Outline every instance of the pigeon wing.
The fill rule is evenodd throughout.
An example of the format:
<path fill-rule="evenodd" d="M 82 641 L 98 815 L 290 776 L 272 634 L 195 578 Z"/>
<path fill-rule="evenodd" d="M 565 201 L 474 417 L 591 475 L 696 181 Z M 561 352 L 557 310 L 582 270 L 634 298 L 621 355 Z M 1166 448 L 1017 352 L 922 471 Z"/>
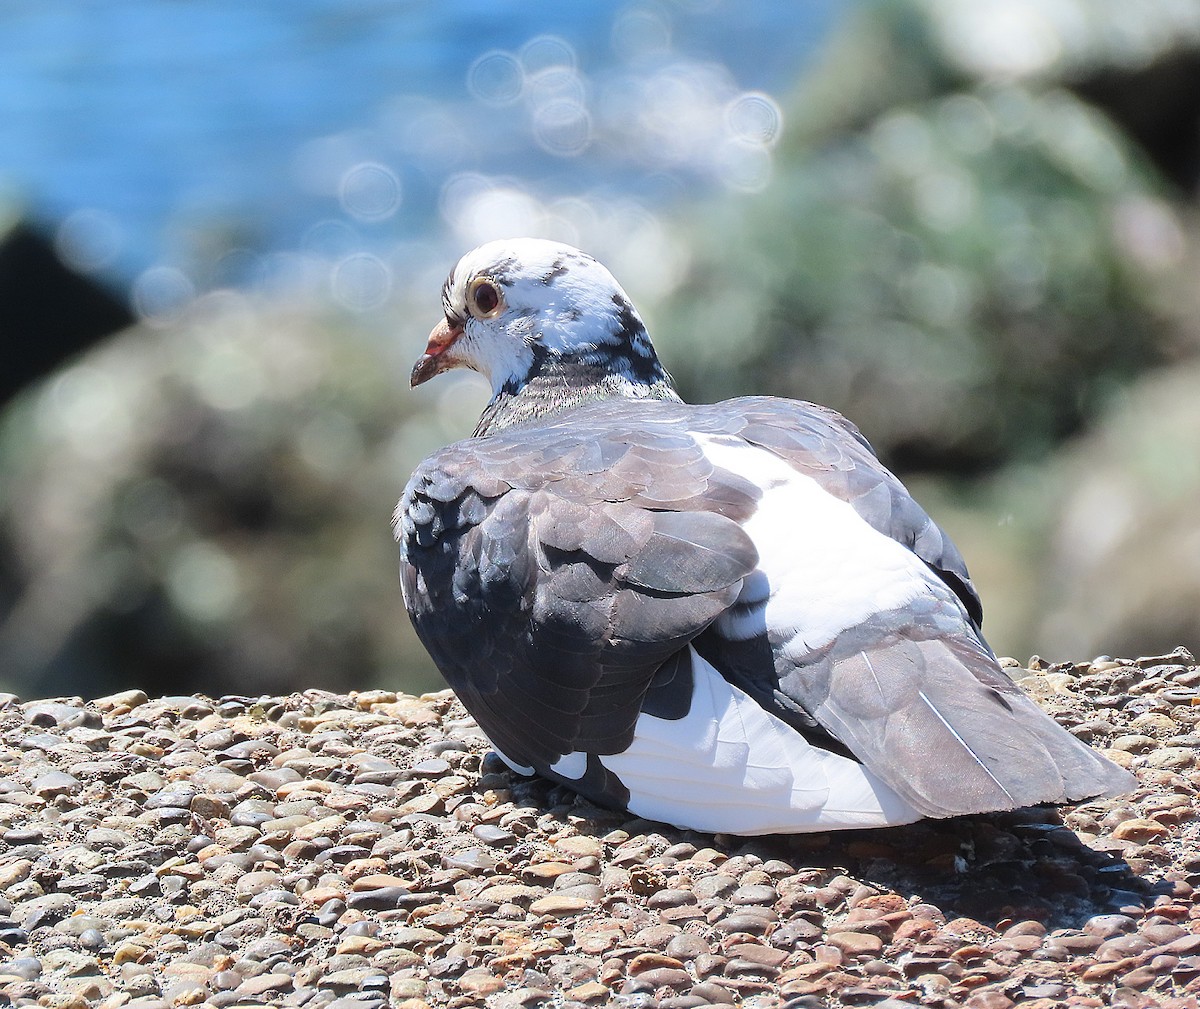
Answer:
<path fill-rule="evenodd" d="M 446 678 L 498 750 L 512 765 L 548 773 L 567 754 L 614 754 L 629 748 L 640 712 L 672 701 L 679 652 L 732 602 L 758 556 L 738 522 L 753 510 L 755 489 L 734 475 L 717 473 L 693 439 L 679 432 L 681 407 L 672 405 L 641 422 L 604 405 L 589 408 L 570 423 L 559 421 L 457 443 L 431 457 L 414 472 L 395 515 L 404 597 L 416 630 Z M 613 783 L 571 775 L 574 787 L 614 802 Z"/>

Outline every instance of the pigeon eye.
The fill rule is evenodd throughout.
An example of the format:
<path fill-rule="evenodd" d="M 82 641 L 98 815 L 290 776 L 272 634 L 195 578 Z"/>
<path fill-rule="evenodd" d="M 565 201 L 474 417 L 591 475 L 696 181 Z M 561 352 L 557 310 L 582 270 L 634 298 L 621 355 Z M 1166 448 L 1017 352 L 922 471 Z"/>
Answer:
<path fill-rule="evenodd" d="M 480 318 L 491 318 L 499 314 L 503 306 L 503 301 L 501 293 L 497 285 L 489 279 L 483 278 L 478 278 L 471 282 L 469 290 L 469 300 L 474 314 Z"/>

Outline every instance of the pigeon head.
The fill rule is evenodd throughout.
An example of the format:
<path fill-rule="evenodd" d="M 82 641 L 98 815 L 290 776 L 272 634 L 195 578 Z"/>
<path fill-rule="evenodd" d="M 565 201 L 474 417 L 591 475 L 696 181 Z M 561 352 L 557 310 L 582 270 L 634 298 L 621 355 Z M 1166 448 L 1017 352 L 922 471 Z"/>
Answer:
<path fill-rule="evenodd" d="M 524 238 L 490 242 L 466 254 L 452 270 L 442 289 L 443 320 L 432 329 L 425 352 L 412 369 L 411 383 L 414 387 L 451 368 L 468 367 L 482 374 L 492 384 L 493 400 L 518 396 L 533 382 L 544 400 L 549 385 L 578 402 L 580 388 L 603 388 L 610 394 L 662 396 L 661 388 L 670 389 L 670 378 L 659 363 L 640 316 L 612 274 L 594 258 L 570 246 L 546 240 Z"/>

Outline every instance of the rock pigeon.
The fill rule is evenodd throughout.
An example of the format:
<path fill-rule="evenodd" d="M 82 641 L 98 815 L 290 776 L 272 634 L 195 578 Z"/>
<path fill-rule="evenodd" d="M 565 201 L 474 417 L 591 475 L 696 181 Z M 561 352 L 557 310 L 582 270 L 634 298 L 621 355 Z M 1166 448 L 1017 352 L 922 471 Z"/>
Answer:
<path fill-rule="evenodd" d="M 1058 726 L 1005 674 L 981 634 L 981 605 L 959 552 L 843 416 L 812 403 L 760 396 L 694 406 L 680 400 L 630 299 L 603 264 L 574 248 L 545 240 L 521 239 L 488 243 L 460 259 L 442 289 L 443 314 L 410 376 L 414 387 L 451 368 L 470 367 L 490 381 L 493 394 L 471 436 L 433 454 L 415 469 L 394 515 L 403 597 L 416 631 L 442 673 L 507 765 L 521 773 L 543 775 L 598 803 L 684 828 L 746 835 L 871 827 L 1116 794 L 1131 787 L 1132 777 Z"/>

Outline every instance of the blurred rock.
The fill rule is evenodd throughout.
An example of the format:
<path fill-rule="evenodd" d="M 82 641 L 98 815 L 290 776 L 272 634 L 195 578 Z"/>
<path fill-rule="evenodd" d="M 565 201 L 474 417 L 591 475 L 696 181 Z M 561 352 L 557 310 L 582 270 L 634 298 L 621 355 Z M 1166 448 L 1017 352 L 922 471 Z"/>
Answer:
<path fill-rule="evenodd" d="M 67 360 L 107 336 L 130 325 L 135 320 L 129 308 L 116 295 L 62 261 L 46 229 L 6 211 L 0 201 L 0 335 L 0 404 L 5 402 L 27 383 L 42 377 Z"/>
<path fill-rule="evenodd" d="M 851 416 L 892 464 L 904 469 L 978 470 L 1037 457 L 1097 415 L 1109 391 L 1177 350 L 1181 325 L 1166 306 L 1184 270 L 1188 241 L 1177 204 L 1142 152 L 1107 117 L 1066 90 L 1067 83 L 1131 61 L 1153 61 L 1199 45 L 1191 22 L 1154 21 L 1157 2 L 1133 16 L 1106 5 L 1061 25 L 1055 5 L 1035 3 L 1003 8 L 1007 37 L 989 19 L 990 6 L 897 2 L 863 7 L 791 104 L 774 180 L 759 194 L 693 214 L 685 231 L 691 266 L 672 300 L 652 315 L 674 366 L 686 394 L 704 400 L 752 390 L 819 400 Z M 1158 47 L 1142 45 L 1139 25 Z"/>
<path fill-rule="evenodd" d="M 1194 652 L 1200 647 L 1200 427 L 1200 365 L 1194 364 L 1143 379 L 1122 396 L 1121 405 L 1094 430 L 1069 449 L 1058 469 L 1061 494 L 1055 501 L 1056 520 L 1035 588 L 1041 618 L 1034 635 L 1043 654 L 1136 654 L 1183 644 Z"/>
<path fill-rule="evenodd" d="M 258 694 L 301 686 L 424 688 L 440 683 L 412 633 L 400 599 L 388 514 L 416 460 L 468 427 L 479 406 L 470 396 L 460 418 L 417 412 L 416 398 L 401 395 L 407 370 L 399 340 L 381 345 L 320 305 L 268 306 L 226 290 L 206 297 L 171 328 L 136 328 L 91 353 L 12 405 L 0 428 L 0 565 L 9 575 L 8 598 L 0 597 L 0 679 L 27 695 L 60 692 L 97 696 L 135 685 L 151 693 Z"/>

